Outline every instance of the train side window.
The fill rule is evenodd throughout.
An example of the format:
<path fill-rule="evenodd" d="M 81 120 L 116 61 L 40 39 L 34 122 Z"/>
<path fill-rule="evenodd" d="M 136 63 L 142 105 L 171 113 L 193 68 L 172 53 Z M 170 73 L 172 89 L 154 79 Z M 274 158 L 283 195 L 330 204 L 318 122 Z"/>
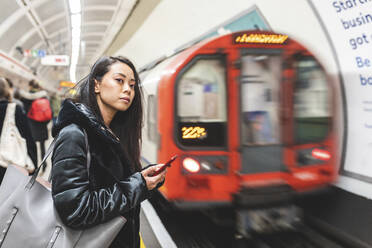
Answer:
<path fill-rule="evenodd" d="M 294 113 L 295 135 L 295 140 L 298 144 L 321 141 L 325 139 L 329 131 L 331 114 L 329 100 L 331 96 L 328 87 L 326 75 L 324 71 L 314 59 L 310 57 L 304 57 L 295 62 L 295 67 L 297 72 L 296 76 L 296 80 L 294 88 Z"/>
<path fill-rule="evenodd" d="M 218 58 L 201 58 L 197 59 L 179 75 L 177 87 L 177 109 L 178 131 L 178 140 L 183 146 L 204 147 L 222 147 L 226 146 L 226 122 L 227 118 L 226 107 L 226 72 L 224 60 L 222 56 L 218 56 Z"/>
<path fill-rule="evenodd" d="M 157 109 L 156 99 L 154 95 L 149 95 L 147 101 L 148 105 L 147 118 L 148 134 L 148 138 L 150 141 L 157 142 L 157 122 L 156 107 Z"/>

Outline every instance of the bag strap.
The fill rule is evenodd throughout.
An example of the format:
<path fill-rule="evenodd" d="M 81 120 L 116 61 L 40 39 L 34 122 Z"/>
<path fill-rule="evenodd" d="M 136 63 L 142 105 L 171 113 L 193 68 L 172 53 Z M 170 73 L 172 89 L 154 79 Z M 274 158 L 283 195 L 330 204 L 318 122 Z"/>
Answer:
<path fill-rule="evenodd" d="M 14 113 L 10 113 L 12 112 L 12 103 L 9 102 L 7 105 L 1 133 L 0 134 L 0 152 L 1 150 L 0 157 L 0 167 L 2 167 L 7 168 L 7 167 L 9 163 L 8 159 L 4 158 L 4 155 L 2 154 L 6 153 L 4 147 L 8 146 L 7 143 L 8 142 L 7 138 L 7 134 L 9 134 L 10 129 L 10 126 L 15 125 L 15 118 Z M 13 119 L 13 123 L 11 123 L 12 121 L 12 117 Z M 13 115 L 13 116 L 10 115 L 14 114 Z"/>
<path fill-rule="evenodd" d="M 52 152 L 54 148 L 58 135 L 57 135 L 52 142 L 48 148 L 48 149 L 42 160 L 39 164 L 39 165 L 34 172 L 27 185 L 26 186 L 27 189 L 31 189 L 34 184 L 42 166 L 42 165 L 46 160 Z M 87 157 L 88 179 L 89 177 L 89 171 L 90 167 L 91 155 L 88 140 L 88 136 L 84 128 L 83 130 L 84 134 L 85 142 L 87 153 Z"/>
<path fill-rule="evenodd" d="M 9 102 L 7 107 L 7 111 L 6 114 L 8 118 L 7 122 L 10 123 L 12 123 L 12 125 L 15 125 L 15 117 L 16 103 L 12 102 Z"/>
<path fill-rule="evenodd" d="M 4 133 L 8 131 L 8 128 L 6 128 L 10 125 L 15 125 L 15 103 L 8 102 L 10 103 L 7 104 L 6 113 L 4 118 L 3 125 L 1 135 L 1 137 L 5 137 Z M 13 117 L 13 122 L 12 120 Z"/>

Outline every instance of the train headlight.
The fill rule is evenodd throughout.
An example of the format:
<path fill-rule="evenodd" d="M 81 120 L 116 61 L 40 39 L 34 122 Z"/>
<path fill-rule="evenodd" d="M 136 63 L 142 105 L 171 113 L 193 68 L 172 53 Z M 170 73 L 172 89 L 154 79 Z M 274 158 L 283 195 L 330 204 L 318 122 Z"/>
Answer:
<path fill-rule="evenodd" d="M 312 150 L 312 156 L 317 159 L 321 160 L 326 161 L 330 160 L 331 156 L 330 152 L 326 150 L 318 149 L 317 148 Z"/>
<path fill-rule="evenodd" d="M 228 173 L 228 158 L 225 156 L 219 156 L 197 155 L 195 156 L 189 155 L 182 160 L 182 172 L 185 174 L 206 174 L 223 175 Z"/>
<path fill-rule="evenodd" d="M 188 172 L 193 173 L 197 173 L 199 172 L 201 167 L 198 161 L 194 159 L 187 157 L 183 160 L 182 164 L 183 168 L 187 170 Z"/>
<path fill-rule="evenodd" d="M 304 166 L 316 164 L 323 164 L 328 162 L 332 157 L 332 156 L 331 152 L 326 149 L 327 148 L 319 147 L 310 148 L 298 150 L 297 153 L 297 157 L 298 165 L 300 166 Z"/>

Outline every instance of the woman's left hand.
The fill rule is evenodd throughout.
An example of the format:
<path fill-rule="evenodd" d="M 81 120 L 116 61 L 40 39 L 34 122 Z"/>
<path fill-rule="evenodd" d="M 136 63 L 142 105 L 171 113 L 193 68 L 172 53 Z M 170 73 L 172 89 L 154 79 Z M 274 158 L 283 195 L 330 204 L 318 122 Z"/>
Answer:
<path fill-rule="evenodd" d="M 163 164 L 156 164 L 158 165 L 151 166 L 141 171 L 141 173 L 144 178 L 146 182 L 146 187 L 147 185 L 148 190 L 150 190 L 154 189 L 157 185 L 165 180 L 165 176 L 167 172 L 167 170 L 166 169 L 157 175 L 156 176 L 152 176 L 153 174 L 163 166 Z"/>

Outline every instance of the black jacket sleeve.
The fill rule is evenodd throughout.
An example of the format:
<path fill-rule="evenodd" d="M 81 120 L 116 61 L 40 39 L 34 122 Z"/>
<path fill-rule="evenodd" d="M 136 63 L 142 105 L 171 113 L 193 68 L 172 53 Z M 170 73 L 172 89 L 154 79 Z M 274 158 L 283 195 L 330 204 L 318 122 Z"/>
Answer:
<path fill-rule="evenodd" d="M 15 116 L 16 125 L 21 135 L 26 141 L 28 154 L 34 164 L 35 168 L 38 166 L 37 161 L 37 151 L 36 144 L 32 136 L 29 124 L 28 119 L 21 106 L 17 105 L 16 107 Z"/>
<path fill-rule="evenodd" d="M 92 226 L 107 221 L 128 211 L 139 205 L 148 195 L 146 184 L 140 172 L 138 172 L 122 181 L 114 183 L 109 187 L 92 190 L 89 186 L 89 182 L 87 166 L 87 154 L 85 140 L 83 131 L 74 125 L 70 125 L 61 130 L 56 142 L 52 159 L 53 166 L 51 175 L 52 183 L 52 194 L 55 206 L 58 213 L 63 222 L 69 227 L 78 229 Z"/>

